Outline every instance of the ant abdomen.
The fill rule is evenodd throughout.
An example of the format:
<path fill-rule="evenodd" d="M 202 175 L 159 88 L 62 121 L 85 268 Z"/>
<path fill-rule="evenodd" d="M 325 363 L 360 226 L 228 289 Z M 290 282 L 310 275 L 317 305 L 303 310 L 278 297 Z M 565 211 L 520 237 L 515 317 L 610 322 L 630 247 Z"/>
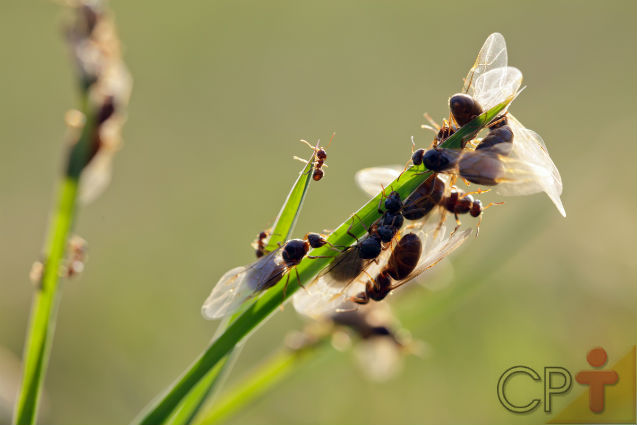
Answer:
<path fill-rule="evenodd" d="M 503 125 L 491 130 L 487 136 L 480 142 L 476 148 L 476 151 L 483 150 L 494 150 L 499 154 L 507 156 L 512 152 L 514 134 L 508 125 Z"/>
<path fill-rule="evenodd" d="M 483 110 L 479 103 L 469 95 L 463 93 L 459 93 L 451 97 L 449 101 L 450 110 L 456 122 L 462 127 L 474 118 L 481 114 Z"/>

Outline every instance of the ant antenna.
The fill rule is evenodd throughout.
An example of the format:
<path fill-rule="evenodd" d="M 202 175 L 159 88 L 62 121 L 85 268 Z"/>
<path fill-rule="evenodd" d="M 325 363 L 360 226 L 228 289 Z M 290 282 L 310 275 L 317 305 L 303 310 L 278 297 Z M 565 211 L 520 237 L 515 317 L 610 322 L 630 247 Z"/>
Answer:
<path fill-rule="evenodd" d="M 334 138 L 336 133 L 334 132 L 333 132 L 329 142 L 326 148 L 324 149 L 329 149 L 330 146 Z"/>
<path fill-rule="evenodd" d="M 435 133 L 437 133 L 437 130 L 431 126 L 429 125 L 423 124 L 422 123 L 421 128 L 424 129 L 431 131 Z"/>

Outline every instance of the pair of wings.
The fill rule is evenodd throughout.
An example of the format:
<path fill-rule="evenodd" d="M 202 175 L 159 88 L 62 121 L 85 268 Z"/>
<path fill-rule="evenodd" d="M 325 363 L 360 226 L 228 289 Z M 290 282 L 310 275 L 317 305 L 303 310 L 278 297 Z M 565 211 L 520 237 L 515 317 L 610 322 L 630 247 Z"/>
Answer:
<path fill-rule="evenodd" d="M 550 157 L 544 141 L 537 133 L 524 127 L 511 113 L 507 114 L 509 125 L 514 135 L 512 150 L 510 154 L 506 156 L 485 152 L 474 152 L 477 162 L 488 162 L 492 157 L 503 163 L 503 172 L 501 180 L 495 188 L 496 193 L 504 195 L 526 195 L 542 192 L 546 193 L 565 218 L 566 214 L 560 198 L 563 188 L 560 174 Z M 517 96 L 522 80 L 522 73 L 516 68 L 509 66 L 505 39 L 500 33 L 493 33 L 487 39 L 481 49 L 474 64 L 466 76 L 463 92 L 470 95 L 481 104 L 486 111 L 509 98 Z"/>
<path fill-rule="evenodd" d="M 375 260 L 368 260 L 360 273 L 354 277 L 343 280 L 339 278 L 341 274 L 340 268 L 348 266 L 348 257 L 359 254 L 355 248 L 349 250 L 339 256 L 330 267 L 302 289 L 298 290 L 293 297 L 293 303 L 297 312 L 315 319 L 326 317 L 338 312 L 355 310 L 359 307 L 351 298 L 364 291 L 366 282 L 376 276 L 387 264 L 393 250 L 389 247 L 382 251 L 380 256 Z M 414 233 L 420 238 L 422 245 L 422 251 L 416 267 L 407 277 L 399 282 L 394 282 L 393 289 L 408 283 L 439 262 L 460 246 L 470 236 L 472 229 L 457 232 L 452 235 L 447 234 L 444 226 L 439 229 L 436 222 L 422 227 L 416 225 L 404 231 Z M 399 238 L 402 233 L 398 232 L 395 241 Z"/>
<path fill-rule="evenodd" d="M 278 249 L 262 257 L 246 266 L 235 267 L 227 272 L 221 277 L 204 303 L 201 310 L 203 317 L 210 320 L 222 318 L 230 315 L 239 309 L 242 304 L 268 287 L 269 282 L 275 283 L 285 270 L 280 254 L 280 247 Z"/>
<path fill-rule="evenodd" d="M 300 313 L 313 318 L 322 318 L 338 312 L 355 310 L 359 306 L 351 299 L 365 290 L 366 282 L 377 275 L 387 264 L 392 253 L 392 245 L 405 233 L 412 232 L 418 236 L 422 245 L 421 255 L 415 268 L 407 277 L 399 282 L 394 282 L 394 289 L 414 279 L 446 257 L 466 241 L 473 230 L 469 229 L 449 235 L 445 226 L 439 226 L 442 209 L 434 209 L 423 219 L 416 221 L 407 221 L 402 231 L 397 233 L 390 246 L 386 247 L 375 260 L 359 260 L 358 251 L 355 247 L 339 255 L 331 265 L 302 289 L 296 292 L 293 297 L 294 308 Z M 355 181 L 362 190 L 373 196 L 379 192 L 382 186 L 386 186 L 400 174 L 401 170 L 400 166 L 363 169 L 356 173 Z M 351 270 L 355 271 L 353 275 L 349 275 Z"/>

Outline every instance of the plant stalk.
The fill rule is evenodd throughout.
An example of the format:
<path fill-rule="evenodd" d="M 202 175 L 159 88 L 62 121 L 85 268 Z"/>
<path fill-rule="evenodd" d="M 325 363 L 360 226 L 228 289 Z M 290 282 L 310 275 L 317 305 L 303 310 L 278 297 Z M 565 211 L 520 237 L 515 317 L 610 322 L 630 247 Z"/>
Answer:
<path fill-rule="evenodd" d="M 164 423 L 173 413 L 183 399 L 211 369 L 264 320 L 289 298 L 300 286 L 308 282 L 335 259 L 328 245 L 310 251 L 311 256 L 325 258 L 304 258 L 291 276 L 289 272 L 283 275 L 280 281 L 256 300 L 227 328 L 225 332 L 210 345 L 168 391 L 159 398 L 133 422 L 134 424 L 155 425 Z M 367 227 L 380 217 L 378 207 L 382 194 L 379 194 L 362 207 L 326 238 L 331 245 L 348 246 L 357 241 L 350 234 L 360 238 L 366 233 Z M 514 99 L 511 97 L 475 118 L 442 143 L 442 148 L 460 148 L 462 142 L 474 138 L 480 130 L 495 118 Z M 420 167 L 411 167 L 385 189 L 389 191 L 397 191 L 403 200 L 417 189 L 432 173 Z"/>
<path fill-rule="evenodd" d="M 34 423 L 41 393 L 41 388 L 47 365 L 61 293 L 59 278 L 60 270 L 66 249 L 67 242 L 74 220 L 78 187 L 78 180 L 71 177 L 65 177 L 61 183 L 59 191 L 56 209 L 51 219 L 46 247 L 45 261 L 42 277 L 33 299 L 29 330 L 24 356 L 23 384 L 18 399 L 14 419 L 14 423 L 18 425 L 28 425 Z"/>

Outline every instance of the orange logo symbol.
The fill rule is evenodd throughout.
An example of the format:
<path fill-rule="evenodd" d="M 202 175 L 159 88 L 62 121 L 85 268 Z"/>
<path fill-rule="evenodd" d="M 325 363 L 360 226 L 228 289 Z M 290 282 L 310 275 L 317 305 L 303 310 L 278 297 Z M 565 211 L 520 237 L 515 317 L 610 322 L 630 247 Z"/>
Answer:
<path fill-rule="evenodd" d="M 579 372 L 575 377 L 576 381 L 581 384 L 589 386 L 589 407 L 592 412 L 597 413 L 603 412 L 604 408 L 604 404 L 605 386 L 617 383 L 619 379 L 617 372 L 613 370 L 589 370 Z M 591 350 L 587 356 L 587 360 L 590 365 L 595 368 L 601 368 L 607 363 L 607 353 L 603 348 L 598 347 Z"/>

